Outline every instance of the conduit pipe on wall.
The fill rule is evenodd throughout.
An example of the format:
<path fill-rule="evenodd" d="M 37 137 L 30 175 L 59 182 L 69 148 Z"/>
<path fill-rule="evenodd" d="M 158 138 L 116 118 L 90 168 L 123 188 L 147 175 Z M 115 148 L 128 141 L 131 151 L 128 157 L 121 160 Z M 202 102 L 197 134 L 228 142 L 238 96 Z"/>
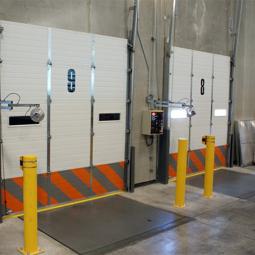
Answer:
<path fill-rule="evenodd" d="M 127 67 L 128 65 L 127 86 L 127 95 L 126 118 L 126 132 L 125 155 L 125 182 L 127 191 L 132 192 L 134 189 L 134 162 L 131 162 L 133 157 L 135 148 L 133 147 L 132 138 L 132 132 L 133 110 L 133 106 L 134 74 L 134 58 L 136 42 L 137 34 L 138 21 L 139 7 L 139 0 L 134 0 L 134 4 L 132 8 L 133 12 L 132 30 L 129 36 L 128 41 L 128 60 Z"/>
<path fill-rule="evenodd" d="M 152 87 L 156 90 L 156 94 L 155 96 L 158 100 L 160 96 L 160 94 L 158 80 L 158 68 L 157 61 L 158 39 L 157 32 L 158 34 L 157 25 L 157 16 L 158 4 L 157 6 L 158 1 L 156 0 L 154 0 L 154 13 L 153 30 L 153 34 L 151 39 L 152 41 L 152 58 L 151 83 Z M 152 91 L 152 94 L 154 94 L 154 91 Z"/>
<path fill-rule="evenodd" d="M 236 11 L 235 15 L 236 19 L 235 18 L 236 22 L 234 22 L 234 27 L 232 35 L 234 37 L 231 55 L 230 74 L 229 94 L 229 98 L 228 119 L 228 134 L 227 138 L 228 150 L 228 166 L 231 167 L 233 166 L 233 110 L 234 104 L 233 99 L 234 85 L 234 79 L 236 62 L 236 58 L 239 40 L 240 29 L 241 25 L 241 21 L 243 9 L 243 0 L 239 0 L 238 2 L 239 4 L 236 3 Z"/>
<path fill-rule="evenodd" d="M 1 108 L 0 110 L 0 223 L 2 223 L 2 218 L 4 214 L 3 202 L 2 193 L 3 184 L 2 169 L 2 147 L 3 143 L 2 138 L 2 119 Z M 0 26 L 0 41 L 2 36 L 3 31 L 3 27 Z M 0 44 L 0 66 L 2 62 L 1 55 L 1 42 Z M 0 99 L 1 97 L 1 73 L 0 74 Z M 0 72 L 1 72 L 1 68 L 0 67 Z"/>
<path fill-rule="evenodd" d="M 158 159 L 159 159 L 157 171 L 157 178 L 161 183 L 168 184 L 168 169 L 170 138 L 170 130 L 168 126 L 168 106 L 164 110 L 164 124 L 163 135 L 160 136 L 159 147 L 158 154 L 159 152 Z M 170 60 L 172 56 L 173 47 L 174 43 L 175 29 L 176 7 L 176 0 L 173 0 L 171 24 L 169 30 L 169 36 L 165 39 L 164 60 L 163 86 L 162 99 L 164 101 L 169 101 L 169 85 L 170 87 L 169 71 L 171 70 L 170 65 Z"/>

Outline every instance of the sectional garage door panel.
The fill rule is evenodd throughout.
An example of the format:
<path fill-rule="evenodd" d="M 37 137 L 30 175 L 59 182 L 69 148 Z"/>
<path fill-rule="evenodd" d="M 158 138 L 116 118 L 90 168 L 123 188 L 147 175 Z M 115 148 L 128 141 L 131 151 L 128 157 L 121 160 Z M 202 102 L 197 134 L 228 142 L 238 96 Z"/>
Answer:
<path fill-rule="evenodd" d="M 212 122 L 212 133 L 216 138 L 216 145 L 218 146 L 227 144 L 227 133 L 228 111 L 229 85 L 230 67 L 230 58 L 226 56 L 218 55 L 214 55 L 214 70 L 213 93 L 213 99 Z"/>
<path fill-rule="evenodd" d="M 1 58 L 3 62 L 1 69 L 1 90 L 2 98 L 4 98 L 10 93 L 18 93 L 21 97 L 20 103 L 39 103 L 45 112 L 46 108 L 46 97 L 47 71 L 46 67 L 47 61 L 47 28 L 24 24 L 2 21 L 1 25 L 5 28 L 0 41 L 1 45 Z M 2 121 L 3 143 L 4 162 L 6 175 L 6 179 L 22 175 L 19 164 L 19 156 L 26 154 L 36 154 L 38 157 L 38 173 L 45 172 L 46 166 L 46 121 L 41 122 L 40 125 L 9 126 L 9 116 L 24 116 L 29 108 L 16 108 L 11 111 L 2 110 Z M 14 95 L 7 98 L 16 102 L 18 97 Z"/>
<path fill-rule="evenodd" d="M 230 65 L 230 58 L 226 56 L 180 48 L 175 47 L 173 56 L 170 63 L 172 71 L 170 72 L 169 83 L 169 100 L 176 102 L 184 102 L 193 105 L 196 115 L 190 118 L 185 117 L 185 112 L 181 112 L 174 108 L 169 110 L 170 144 L 169 153 L 170 151 L 169 172 L 169 176 L 175 176 L 177 170 L 175 162 L 176 160 L 174 153 L 178 152 L 178 139 L 183 137 L 189 140 L 189 151 L 195 151 L 204 148 L 202 141 L 203 135 L 214 135 L 216 139 L 216 147 L 222 146 L 221 150 L 216 150 L 216 165 L 219 166 L 218 153 L 222 152 L 225 156 L 226 147 L 222 147 L 227 144 L 228 113 L 229 87 Z M 203 170 L 204 155 L 198 152 L 198 154 L 194 153 L 189 153 L 190 171 L 195 172 Z M 201 165 L 196 159 L 197 155 L 201 161 Z M 176 114 L 171 117 L 171 112 Z"/>
<path fill-rule="evenodd" d="M 180 101 L 184 102 L 189 103 L 190 99 L 191 68 L 192 58 L 192 50 L 182 48 L 174 47 L 173 70 L 173 74 L 172 83 L 170 91 L 169 98 L 173 101 Z M 189 137 L 189 118 L 179 118 L 173 119 L 173 117 L 170 121 L 170 153 L 175 153 L 178 149 L 178 140 L 180 137 L 188 139 Z M 170 118 L 171 116 L 171 110 L 177 110 L 170 108 Z"/>
<path fill-rule="evenodd" d="M 89 166 L 90 134 L 90 84 L 91 70 L 90 66 L 91 60 L 91 37 L 84 33 L 54 29 L 51 32 L 52 71 L 51 86 L 52 101 L 51 108 L 51 170 L 56 171 Z M 72 92 L 68 90 L 68 71 L 73 70 L 75 77 L 75 90 Z"/>
<path fill-rule="evenodd" d="M 102 164 L 124 161 L 125 137 L 126 105 L 126 91 L 127 69 L 127 52 L 126 48 L 127 42 L 125 39 L 114 38 L 96 35 L 95 38 L 95 62 L 96 66 L 95 75 L 95 83 L 94 94 L 95 98 L 94 121 L 94 140 L 93 163 L 96 164 Z M 119 119 L 111 120 L 100 120 L 99 118 L 100 114 L 119 114 Z"/>
<path fill-rule="evenodd" d="M 197 51 L 193 51 L 193 71 L 192 96 L 192 102 L 196 111 L 196 115 L 192 119 L 191 142 L 190 140 L 191 146 L 191 150 L 198 149 L 202 147 L 201 139 L 203 135 L 208 135 L 210 132 L 210 122 L 211 106 L 212 84 L 212 61 L 213 55 L 209 53 L 201 52 Z"/>

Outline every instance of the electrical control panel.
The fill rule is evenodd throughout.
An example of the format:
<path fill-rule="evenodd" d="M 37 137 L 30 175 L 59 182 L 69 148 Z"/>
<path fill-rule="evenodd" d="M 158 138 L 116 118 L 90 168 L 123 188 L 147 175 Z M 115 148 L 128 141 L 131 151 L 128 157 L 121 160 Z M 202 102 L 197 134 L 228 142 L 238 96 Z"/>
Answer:
<path fill-rule="evenodd" d="M 142 116 L 142 134 L 145 135 L 159 135 L 163 134 L 163 111 L 161 110 L 146 110 L 148 111 L 143 111 Z"/>

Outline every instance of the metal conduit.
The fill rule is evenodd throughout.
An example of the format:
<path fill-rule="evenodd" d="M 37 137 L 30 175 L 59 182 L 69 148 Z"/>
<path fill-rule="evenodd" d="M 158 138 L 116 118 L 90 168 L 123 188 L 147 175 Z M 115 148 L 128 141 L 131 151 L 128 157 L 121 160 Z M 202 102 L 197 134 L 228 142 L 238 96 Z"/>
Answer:
<path fill-rule="evenodd" d="M 157 171 L 157 178 L 161 183 L 168 184 L 168 167 L 169 157 L 170 135 L 170 130 L 168 126 L 168 107 L 164 107 L 164 128 L 163 135 L 161 135 L 159 143 L 158 157 L 159 159 Z M 162 101 L 169 101 L 169 91 L 170 81 L 169 77 L 170 67 L 170 60 L 172 56 L 172 52 L 174 43 L 175 28 L 176 8 L 176 0 L 173 0 L 172 14 L 171 23 L 169 30 L 169 36 L 165 40 L 165 46 L 164 67 L 163 82 L 163 86 Z"/>
<path fill-rule="evenodd" d="M 2 143 L 3 145 L 2 136 L 2 119 L 1 108 L 0 110 L 0 223 L 2 223 L 2 219 L 4 212 L 3 204 L 2 191 L 3 185 L 2 168 L 2 150 L 3 152 Z M 1 66 L 0 68 L 0 99 L 1 97 Z M 3 27 L 0 26 L 0 41 L 3 31 Z M 1 53 L 1 41 L 0 44 L 0 65 L 2 64 Z"/>
<path fill-rule="evenodd" d="M 127 64 L 128 68 L 127 83 L 127 91 L 126 114 L 126 132 L 125 155 L 125 182 L 127 191 L 133 191 L 134 187 L 134 162 L 131 162 L 132 156 L 130 155 L 134 155 L 134 149 L 132 141 L 132 132 L 133 110 L 133 106 L 134 74 L 134 58 L 136 42 L 137 34 L 138 15 L 139 11 L 139 0 L 134 0 L 133 11 L 132 31 L 128 40 L 128 55 Z"/>
<path fill-rule="evenodd" d="M 234 38 L 232 52 L 231 56 L 230 73 L 229 95 L 229 99 L 228 120 L 228 130 L 227 134 L 228 154 L 228 166 L 231 167 L 233 166 L 233 110 L 234 104 L 233 100 L 234 88 L 234 80 L 236 61 L 236 56 L 238 47 L 240 30 L 241 25 L 241 21 L 243 9 L 243 0 L 239 0 L 239 4 L 236 4 L 236 12 L 235 17 L 236 15 L 236 21 L 234 27 L 235 27 L 234 32 L 232 35 Z"/>

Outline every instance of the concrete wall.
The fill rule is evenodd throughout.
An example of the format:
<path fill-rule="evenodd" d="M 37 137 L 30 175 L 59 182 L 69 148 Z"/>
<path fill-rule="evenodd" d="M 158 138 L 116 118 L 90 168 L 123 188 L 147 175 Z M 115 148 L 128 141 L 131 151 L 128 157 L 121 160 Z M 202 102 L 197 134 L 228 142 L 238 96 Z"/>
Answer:
<path fill-rule="evenodd" d="M 229 18 L 232 14 L 231 4 L 234 0 L 177 0 L 176 34 L 175 39 L 175 45 L 180 47 L 189 48 L 196 50 L 205 51 L 214 53 L 218 54 L 229 55 L 229 41 L 230 39 L 228 31 L 229 23 Z"/>
<path fill-rule="evenodd" d="M 255 90 L 255 14 L 255 1 L 251 0 L 245 0 L 244 3 L 239 41 L 237 56 L 236 70 L 235 77 L 235 90 L 234 105 L 235 103 L 234 112 L 234 117 L 236 120 L 241 119 L 255 119 L 255 106 L 254 102 Z"/>
<path fill-rule="evenodd" d="M 132 12 L 129 11 L 129 7 L 132 3 L 132 0 L 0 0 L 0 19 L 22 22 L 55 27 L 102 34 L 121 37 L 127 37 L 128 29 Z M 177 0 L 176 32 L 175 43 L 176 46 L 189 48 L 227 55 L 229 54 L 229 45 L 228 22 L 231 9 L 230 6 L 233 1 L 229 0 Z M 140 35 L 148 62 L 150 67 L 150 74 L 149 79 L 152 87 L 151 92 L 160 98 L 161 94 L 163 69 L 163 51 L 164 39 L 167 35 L 171 16 L 172 0 L 141 0 L 140 6 L 139 27 Z M 147 108 L 145 101 L 148 90 L 148 73 L 145 64 L 144 58 L 142 54 L 141 45 L 137 42 L 137 49 L 135 55 L 135 86 L 134 95 L 133 142 L 136 147 L 136 182 L 141 182 L 155 179 L 157 157 L 156 156 L 156 141 L 152 147 L 146 147 L 144 137 L 140 134 L 141 126 L 141 111 Z M 154 6 L 156 7 L 157 25 L 156 34 L 154 34 Z M 153 45 L 156 41 L 156 56 L 153 52 Z M 154 42 L 150 39 L 153 35 L 157 38 Z"/>

